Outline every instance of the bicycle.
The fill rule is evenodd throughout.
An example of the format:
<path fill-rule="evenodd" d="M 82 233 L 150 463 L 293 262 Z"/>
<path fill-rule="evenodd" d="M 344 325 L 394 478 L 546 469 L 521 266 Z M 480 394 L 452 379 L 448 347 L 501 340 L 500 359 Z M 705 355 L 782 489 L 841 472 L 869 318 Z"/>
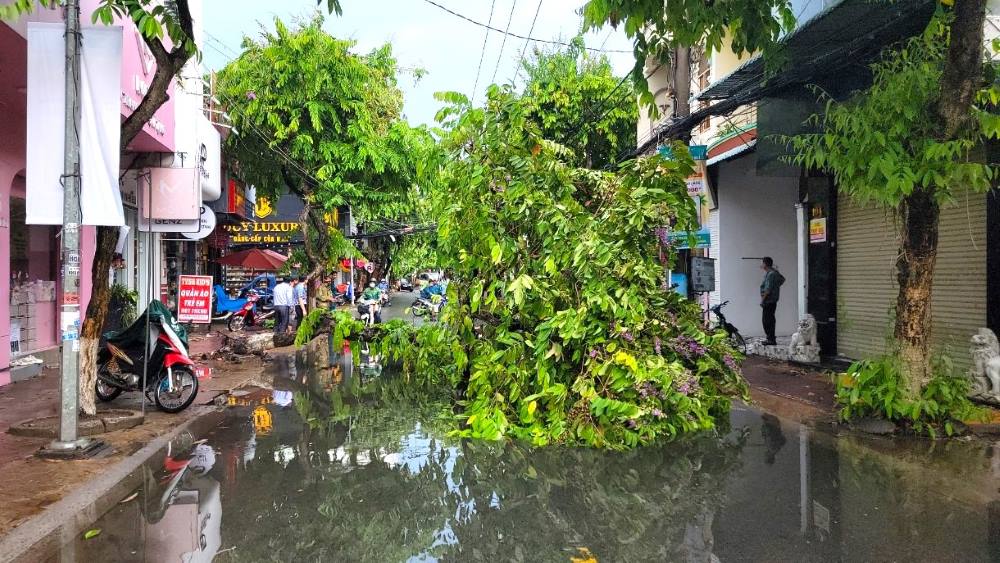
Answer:
<path fill-rule="evenodd" d="M 747 348 L 745 340 L 736 327 L 727 321 L 721 310 L 724 307 L 729 304 L 728 300 L 710 307 L 711 312 L 717 317 L 718 323 L 715 328 L 724 330 L 727 334 L 733 348 L 745 355 L 747 352 Z"/>

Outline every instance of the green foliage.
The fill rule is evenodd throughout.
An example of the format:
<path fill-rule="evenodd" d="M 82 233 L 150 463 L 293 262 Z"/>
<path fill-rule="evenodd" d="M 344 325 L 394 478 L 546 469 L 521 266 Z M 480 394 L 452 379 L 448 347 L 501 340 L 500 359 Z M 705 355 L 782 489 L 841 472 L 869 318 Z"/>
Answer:
<path fill-rule="evenodd" d="M 583 9 L 584 31 L 610 24 L 615 27 L 622 26 L 628 37 L 633 38 L 636 64 L 632 73 L 642 104 L 655 110 L 654 100 L 644 76 L 644 66 L 647 60 L 669 61 L 669 52 L 673 47 L 704 45 L 707 51 L 721 51 L 727 38 L 731 40 L 731 48 L 737 55 L 773 49 L 783 33 L 794 28 L 795 20 L 789 0 L 733 0 L 722 2 L 705 2 L 681 0 L 589 0 Z"/>
<path fill-rule="evenodd" d="M 967 378 L 953 374 L 947 359 L 938 359 L 934 376 L 922 390 L 918 399 L 908 399 L 899 361 L 893 356 L 884 356 L 879 358 L 857 362 L 851 365 L 846 372 L 838 377 L 836 389 L 836 402 L 842 406 L 840 416 L 844 421 L 867 417 L 878 417 L 909 426 L 919 432 L 928 432 L 933 436 L 940 427 L 949 435 L 954 434 L 954 421 L 966 421 L 981 416 L 982 411 L 968 400 L 969 382 Z"/>
<path fill-rule="evenodd" d="M 544 138 L 560 142 L 573 151 L 572 164 L 590 168 L 600 168 L 618 163 L 619 155 L 635 147 L 638 113 L 632 88 L 627 84 L 622 89 L 606 56 L 593 56 L 585 49 L 582 37 L 577 37 L 564 50 L 536 51 L 532 59 L 524 63 L 527 77 L 523 98 L 529 118 L 537 124 Z M 581 128 L 581 121 L 587 122 Z"/>
<path fill-rule="evenodd" d="M 120 302 L 121 310 L 121 318 L 122 326 L 130 326 L 135 320 L 137 316 L 138 291 L 128 289 L 123 285 L 116 283 L 111 286 L 110 300 Z"/>
<path fill-rule="evenodd" d="M 491 87 L 485 108 L 471 108 L 462 94 L 440 94 L 449 104 L 438 114 L 446 128 L 442 142 L 450 158 L 444 162 L 433 200 L 438 220 L 437 245 L 439 263 L 453 274 L 442 322 L 421 326 L 396 350 L 408 374 L 425 383 L 449 384 L 462 392 L 463 435 L 491 440 L 510 435 L 537 444 L 564 443 L 623 449 L 660 438 L 713 427 L 715 416 L 728 412 L 729 395 L 746 391 L 724 334 L 705 333 L 697 306 L 661 288 L 663 270 L 658 261 L 654 229 L 668 224 L 679 230 L 693 230 L 697 215 L 684 183 L 693 166 L 684 145 L 675 145 L 676 161 L 656 157 L 628 163 L 619 174 L 576 168 L 571 150 L 547 140 L 534 118 L 534 105 L 505 88 Z"/>
<path fill-rule="evenodd" d="M 333 225 L 326 225 L 322 214 L 349 204 L 357 221 L 406 217 L 412 213 L 417 191 L 416 178 L 423 155 L 434 146 L 427 130 L 411 128 L 401 117 L 402 95 L 396 83 L 397 66 L 388 44 L 362 56 L 351 52 L 355 42 L 334 38 L 322 30 L 323 19 L 318 15 L 290 30 L 281 20 L 275 20 L 275 32 L 265 34 L 258 40 L 244 38 L 243 53 L 219 73 L 218 91 L 234 124 L 243 134 L 228 137 L 228 150 L 239 162 L 242 178 L 257 186 L 258 194 L 273 199 L 289 191 L 302 197 L 313 209 L 306 235 L 317 248 L 308 253 L 311 265 L 331 266 L 338 258 L 355 253 L 349 243 Z"/>
<path fill-rule="evenodd" d="M 990 112 L 987 106 L 1000 102 L 1000 87 L 995 83 L 978 95 L 978 104 L 972 108 L 974 119 L 956 138 L 940 139 L 939 123 L 933 114 L 948 50 L 947 19 L 940 16 L 933 20 L 924 33 L 909 40 L 900 48 L 886 50 L 881 59 L 872 65 L 874 81 L 869 89 L 844 102 L 837 102 L 820 92 L 827 105 L 823 114 L 809 118 L 818 132 L 786 138 L 795 154 L 793 161 L 806 167 L 826 170 L 834 175 L 840 191 L 863 203 L 868 202 L 894 209 L 908 196 L 919 190 L 929 190 L 941 203 L 950 201 L 958 187 L 984 192 L 990 188 L 996 170 L 974 153 L 988 139 L 1000 137 L 1000 116 Z"/>

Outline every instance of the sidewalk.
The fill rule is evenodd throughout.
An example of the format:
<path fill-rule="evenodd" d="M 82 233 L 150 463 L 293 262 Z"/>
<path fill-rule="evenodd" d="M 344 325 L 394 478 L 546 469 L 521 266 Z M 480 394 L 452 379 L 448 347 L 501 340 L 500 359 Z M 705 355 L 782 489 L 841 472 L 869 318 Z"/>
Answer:
<path fill-rule="evenodd" d="M 835 388 L 828 373 L 824 373 L 821 369 L 755 356 L 748 356 L 743 365 L 743 373 L 751 388 L 751 396 L 754 403 L 764 410 L 781 417 L 809 425 L 836 421 Z"/>
<path fill-rule="evenodd" d="M 213 404 L 216 398 L 240 388 L 256 385 L 269 386 L 265 372 L 266 363 L 259 357 L 252 356 L 240 357 L 240 363 L 232 363 L 221 360 L 200 360 L 202 356 L 219 350 L 225 343 L 225 335 L 217 332 L 192 335 L 189 342 L 191 354 L 198 364 L 212 367 L 211 379 L 201 382 L 198 395 L 193 405 L 181 413 L 169 414 L 156 411 L 155 406 L 147 405 L 144 423 L 135 428 L 102 434 L 99 438 L 112 446 L 115 452 L 104 458 L 70 462 L 49 461 L 34 457 L 34 453 L 50 440 L 15 436 L 7 433 L 8 428 L 25 420 L 58 414 L 59 372 L 53 369 L 45 369 L 38 377 L 0 387 L 0 473 L 4 476 L 0 483 L 0 536 L 5 535 L 20 523 L 33 516 L 140 450 L 147 444 L 202 416 L 215 411 Z M 107 405 L 111 407 L 141 410 L 139 393 L 128 393 Z"/>

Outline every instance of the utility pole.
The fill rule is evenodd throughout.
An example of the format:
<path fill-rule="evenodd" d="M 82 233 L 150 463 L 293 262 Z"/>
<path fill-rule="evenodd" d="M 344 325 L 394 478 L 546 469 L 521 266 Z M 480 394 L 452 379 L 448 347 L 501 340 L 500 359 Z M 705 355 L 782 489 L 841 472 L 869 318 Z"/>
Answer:
<path fill-rule="evenodd" d="M 80 168 L 80 88 L 81 48 L 80 11 L 79 0 L 66 0 L 65 45 L 66 72 L 65 79 L 65 142 L 63 183 L 64 187 L 63 227 L 61 236 L 62 250 L 62 287 L 60 329 L 62 343 L 61 374 L 61 402 L 59 438 L 49 444 L 48 449 L 54 452 L 77 452 L 90 444 L 90 440 L 82 440 L 77 437 L 79 374 L 78 358 L 80 344 L 79 335 L 80 307 L 79 302 L 80 252 L 80 224 L 83 220 L 80 202 L 81 183 Z"/>

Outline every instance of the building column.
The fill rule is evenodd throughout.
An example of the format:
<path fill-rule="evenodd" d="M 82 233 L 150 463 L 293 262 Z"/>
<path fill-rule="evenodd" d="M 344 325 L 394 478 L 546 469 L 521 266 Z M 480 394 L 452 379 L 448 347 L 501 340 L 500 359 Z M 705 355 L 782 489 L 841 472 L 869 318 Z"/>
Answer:
<path fill-rule="evenodd" d="M 796 214 L 797 238 L 797 302 L 798 316 L 799 320 L 804 319 L 807 314 L 807 296 L 808 292 L 807 288 L 808 272 L 808 248 L 809 244 L 808 235 L 808 229 L 807 206 L 802 203 L 795 204 Z"/>
<path fill-rule="evenodd" d="M 9 307 L 10 299 L 10 194 L 13 173 L 5 174 L 0 176 L 0 386 L 5 385 L 11 382 L 10 371 L 10 311 Z"/>

